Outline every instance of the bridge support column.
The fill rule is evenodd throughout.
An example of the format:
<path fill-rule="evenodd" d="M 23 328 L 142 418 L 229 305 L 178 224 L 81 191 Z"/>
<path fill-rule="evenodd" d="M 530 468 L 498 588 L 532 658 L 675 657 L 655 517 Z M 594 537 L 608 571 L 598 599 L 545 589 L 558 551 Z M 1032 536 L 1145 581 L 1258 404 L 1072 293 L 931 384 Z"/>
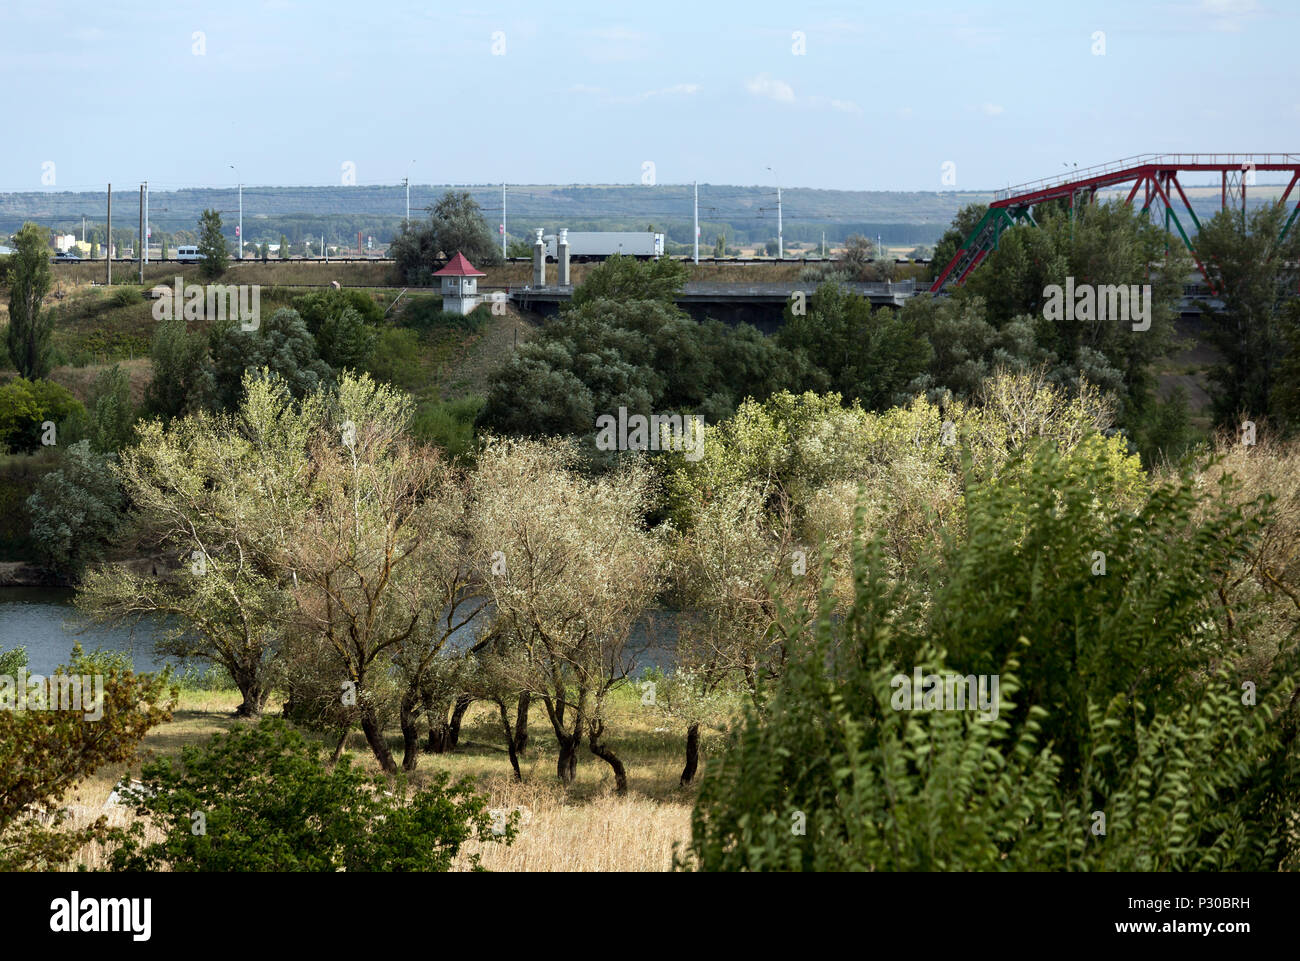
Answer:
<path fill-rule="evenodd" d="M 567 229 L 561 228 L 557 233 L 557 285 L 563 287 L 570 286 L 570 259 L 569 246 L 567 238 Z"/>
<path fill-rule="evenodd" d="M 546 272 L 545 268 L 546 254 L 542 229 L 537 228 L 533 254 L 533 287 L 544 287 L 546 283 Z"/>

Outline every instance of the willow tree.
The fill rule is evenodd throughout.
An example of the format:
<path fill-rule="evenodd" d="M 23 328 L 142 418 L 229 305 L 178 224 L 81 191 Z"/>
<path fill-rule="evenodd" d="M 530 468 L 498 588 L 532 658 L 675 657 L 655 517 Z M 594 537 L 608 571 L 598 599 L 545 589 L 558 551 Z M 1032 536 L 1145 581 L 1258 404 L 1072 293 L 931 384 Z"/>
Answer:
<path fill-rule="evenodd" d="M 136 625 L 144 619 L 163 618 L 156 650 L 163 655 L 205 659 L 227 669 L 244 698 L 237 711 L 240 716 L 260 716 L 272 686 L 274 660 L 290 614 L 292 572 L 281 563 L 284 549 L 295 542 L 306 502 L 305 483 L 314 469 L 307 455 L 308 425 L 321 420 L 323 400 L 317 395 L 296 405 L 278 380 L 248 376 L 243 404 L 232 414 L 200 412 L 168 423 L 153 419 L 140 427 L 137 445 L 123 451 L 115 471 L 133 508 L 132 519 L 139 532 L 140 546 L 163 557 L 164 575 L 138 573 L 119 566 L 102 566 L 88 573 L 78 592 L 77 606 L 95 621 Z"/>
<path fill-rule="evenodd" d="M 472 480 L 471 525 L 473 550 L 493 602 L 493 628 L 511 642 L 513 655 L 497 662 L 514 670 L 513 684 L 543 704 L 558 744 L 557 775 L 567 784 L 576 778 L 578 752 L 583 742 L 611 767 L 618 792 L 627 790 L 626 768 L 609 740 L 608 696 L 635 668 L 637 652 L 630 642 L 632 630 L 659 591 L 665 554 L 662 539 L 643 524 L 650 505 L 652 474 L 640 462 L 592 479 L 577 471 L 577 450 L 571 441 L 546 441 L 492 441 L 480 455 Z"/>

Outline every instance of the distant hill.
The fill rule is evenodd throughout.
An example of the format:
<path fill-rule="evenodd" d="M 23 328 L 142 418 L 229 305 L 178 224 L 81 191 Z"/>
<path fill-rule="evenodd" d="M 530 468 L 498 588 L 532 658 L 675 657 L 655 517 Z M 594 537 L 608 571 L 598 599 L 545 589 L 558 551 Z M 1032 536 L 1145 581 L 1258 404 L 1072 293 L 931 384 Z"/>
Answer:
<path fill-rule="evenodd" d="M 827 242 L 839 242 L 851 234 L 881 235 L 888 244 L 934 243 L 964 204 L 987 201 L 992 192 L 905 192 L 822 190 L 794 187 L 782 190 L 783 233 L 788 242 L 820 242 L 824 230 Z M 506 198 L 508 235 L 523 239 L 534 229 L 616 230 L 656 228 L 678 244 L 692 241 L 692 185 L 510 185 Z M 244 230 L 248 241 L 276 243 L 283 232 L 293 243 L 325 234 L 330 242 L 354 243 L 357 232 L 384 244 L 400 226 L 407 206 L 403 186 L 360 186 L 245 187 L 243 191 Z M 711 246 L 720 232 L 731 242 L 754 243 L 777 237 L 777 199 L 774 187 L 699 184 L 701 243 Z M 80 236 L 83 215 L 89 225 L 104 223 L 107 197 L 103 191 L 0 193 L 0 232 L 11 233 L 27 219 Z M 150 221 L 156 233 L 193 232 L 202 209 L 221 209 L 230 237 L 237 219 L 238 193 L 234 187 L 151 191 Z M 501 186 L 411 185 L 411 211 L 414 219 L 449 189 L 471 191 L 492 226 L 500 222 Z M 128 187 L 114 194 L 114 228 L 133 236 L 138 223 L 138 188 Z"/>
<path fill-rule="evenodd" d="M 897 246 L 935 243 L 965 204 L 990 201 L 993 191 L 848 191 L 791 187 L 782 190 L 784 238 L 790 243 L 837 243 L 855 232 Z M 671 243 L 690 244 L 692 236 L 692 185 L 509 185 L 506 220 L 510 239 L 528 239 L 535 228 L 585 230 L 655 230 L 666 233 Z M 402 185 L 358 186 L 245 187 L 243 191 L 244 231 L 248 241 L 277 243 L 282 234 L 295 244 L 324 235 L 330 244 L 353 245 L 358 233 L 383 246 L 400 227 L 407 204 Z M 755 244 L 777 238 L 777 201 L 775 187 L 699 184 L 701 245 L 710 249 L 719 233 L 730 243 Z M 105 192 L 47 192 L 0 193 L 0 234 L 8 235 L 28 220 L 79 235 L 84 215 L 88 236 L 105 219 Z M 238 191 L 232 187 L 155 190 L 150 194 L 150 219 L 156 244 L 161 232 L 172 243 L 193 242 L 198 215 L 206 208 L 220 209 L 231 242 L 238 216 Z M 416 219 L 448 189 L 468 190 L 480 204 L 494 230 L 501 218 L 500 185 L 411 185 L 411 216 Z M 114 228 L 121 241 L 133 238 L 139 222 L 138 187 L 114 192 Z M 1199 217 L 1210 217 L 1219 208 L 1218 188 L 1191 187 L 1187 191 Z M 1276 198 L 1281 188 L 1261 185 L 1249 194 L 1251 205 Z"/>

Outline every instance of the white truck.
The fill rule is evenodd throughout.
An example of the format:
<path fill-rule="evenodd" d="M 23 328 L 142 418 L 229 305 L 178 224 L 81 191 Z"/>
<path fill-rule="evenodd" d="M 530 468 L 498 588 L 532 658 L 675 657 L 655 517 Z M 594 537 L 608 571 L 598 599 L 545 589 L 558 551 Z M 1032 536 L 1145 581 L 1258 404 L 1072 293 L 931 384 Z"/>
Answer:
<path fill-rule="evenodd" d="M 643 258 L 656 258 L 664 255 L 665 234 L 649 232 L 581 232 L 569 231 L 567 235 L 571 262 L 581 262 L 589 260 L 599 260 L 618 254 Z M 555 234 L 543 236 L 549 260 L 557 259 L 557 240 Z"/>

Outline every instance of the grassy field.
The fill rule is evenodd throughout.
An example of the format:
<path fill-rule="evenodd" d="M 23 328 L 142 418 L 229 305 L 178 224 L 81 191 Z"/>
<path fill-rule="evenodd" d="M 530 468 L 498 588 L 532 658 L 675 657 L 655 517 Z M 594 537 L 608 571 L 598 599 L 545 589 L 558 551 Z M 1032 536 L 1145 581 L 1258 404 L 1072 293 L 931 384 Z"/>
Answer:
<path fill-rule="evenodd" d="M 626 688 L 615 697 L 609 742 L 628 767 L 629 791 L 625 797 L 616 796 L 608 766 L 583 749 L 575 783 L 564 789 L 555 778 L 555 743 L 540 703 L 532 714 L 529 745 L 521 761 L 522 783 L 514 781 L 494 706 L 475 704 L 466 715 L 457 752 L 445 755 L 423 754 L 410 782 L 419 786 L 440 770 L 474 779 L 478 789 L 490 798 L 490 808 L 520 811 L 520 835 L 512 846 L 472 844 L 463 851 L 459 867 L 467 868 L 469 854 L 481 853 L 483 867 L 499 871 L 664 871 L 672 868 L 674 847 L 688 841 L 693 789 L 680 788 L 678 781 L 683 761 L 685 726 L 641 705 L 636 689 Z M 185 745 L 200 744 L 242 722 L 231 714 L 240 700 L 236 692 L 183 691 L 172 721 L 152 730 L 141 746 L 148 757 L 178 756 Z M 65 802 L 76 824 L 86 824 L 106 812 L 112 824 L 125 825 L 135 817 L 123 808 L 102 809 L 114 785 L 121 777 L 139 775 L 139 765 L 106 767 L 79 785 Z M 367 770 L 379 772 L 359 730 L 350 737 L 346 748 Z M 95 844 L 82 849 L 70 870 L 81 864 L 92 869 L 105 867 L 105 853 Z M 706 730 L 701 737 L 702 768 L 722 743 L 723 734 Z M 390 731 L 390 746 L 400 756 L 400 739 Z M 318 738 L 326 754 L 334 748 L 333 740 Z M 279 704 L 272 704 L 267 713 L 278 713 Z"/>

